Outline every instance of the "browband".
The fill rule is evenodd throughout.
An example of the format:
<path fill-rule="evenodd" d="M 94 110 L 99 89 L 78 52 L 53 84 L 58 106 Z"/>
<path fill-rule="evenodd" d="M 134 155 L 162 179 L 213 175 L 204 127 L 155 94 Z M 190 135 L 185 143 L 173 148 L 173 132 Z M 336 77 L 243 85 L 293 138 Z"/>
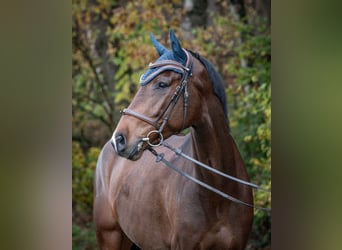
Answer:
<path fill-rule="evenodd" d="M 185 66 L 178 62 L 171 60 L 163 60 L 152 63 L 149 64 L 149 68 L 152 69 L 159 68 L 154 72 L 149 75 L 146 79 L 143 79 L 143 74 L 140 78 L 140 83 L 142 86 L 145 85 L 155 78 L 158 75 L 162 72 L 167 71 L 173 71 L 180 74 L 184 75 L 185 72 L 188 72 L 189 75 L 191 75 L 191 68 L 192 66 L 191 57 L 189 54 L 189 52 L 184 49 L 182 50 L 185 52 L 187 57 L 186 66 Z"/>

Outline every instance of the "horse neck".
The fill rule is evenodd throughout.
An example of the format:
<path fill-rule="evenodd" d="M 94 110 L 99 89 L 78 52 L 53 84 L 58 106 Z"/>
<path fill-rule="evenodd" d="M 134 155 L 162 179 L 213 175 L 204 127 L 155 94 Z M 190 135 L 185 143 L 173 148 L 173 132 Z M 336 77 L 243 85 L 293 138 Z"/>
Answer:
<path fill-rule="evenodd" d="M 204 103 L 204 107 L 205 111 L 197 124 L 192 127 L 192 133 L 194 153 L 196 158 L 200 161 L 218 170 L 237 177 L 237 170 L 236 153 L 238 152 L 235 143 L 230 134 L 229 129 L 223 110 L 217 110 L 220 105 L 217 99 L 213 101 Z M 196 168 L 196 172 L 197 178 L 214 187 L 226 192 L 235 193 L 236 185 L 235 183 L 221 177 L 202 168 Z"/>

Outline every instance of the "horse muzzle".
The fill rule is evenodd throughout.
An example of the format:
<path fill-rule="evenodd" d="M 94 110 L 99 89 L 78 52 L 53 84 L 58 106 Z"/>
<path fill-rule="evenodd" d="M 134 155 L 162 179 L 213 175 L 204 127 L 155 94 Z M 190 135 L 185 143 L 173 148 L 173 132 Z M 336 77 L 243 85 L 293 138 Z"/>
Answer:
<path fill-rule="evenodd" d="M 124 134 L 118 133 L 119 134 L 114 134 L 111 140 L 111 144 L 115 152 L 120 156 L 126 158 L 130 160 L 138 160 L 141 156 L 144 149 L 146 149 L 147 145 L 141 138 L 137 142 L 130 146 L 128 145 L 127 140 Z"/>

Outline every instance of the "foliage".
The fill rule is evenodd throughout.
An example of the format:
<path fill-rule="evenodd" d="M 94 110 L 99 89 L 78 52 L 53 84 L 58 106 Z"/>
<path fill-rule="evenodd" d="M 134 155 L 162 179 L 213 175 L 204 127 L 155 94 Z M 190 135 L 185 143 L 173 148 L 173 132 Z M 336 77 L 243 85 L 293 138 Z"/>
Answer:
<path fill-rule="evenodd" d="M 237 54 L 236 58 L 228 65 L 231 73 L 235 74 L 235 84 L 228 89 L 233 97 L 235 102 L 231 114 L 232 129 L 247 167 L 251 180 L 269 190 L 271 189 L 271 88 L 271 84 L 270 40 L 270 36 L 265 28 L 260 33 L 251 35 L 249 31 L 250 27 L 246 25 L 240 25 L 240 34 L 245 34 L 244 42 L 240 44 L 234 49 Z M 271 224 L 271 219 L 269 214 L 259 210 L 255 210 L 255 215 L 251 239 L 256 247 L 263 247 L 270 244 Z M 260 191 L 255 191 L 255 205 L 263 207 L 271 207 L 271 194 Z M 246 61 L 247 65 L 245 67 L 240 61 Z"/>
<path fill-rule="evenodd" d="M 73 245 L 72 249 L 75 250 L 92 250 L 97 249 L 97 244 L 94 227 L 92 223 L 88 223 L 85 227 L 81 227 L 75 224 L 72 224 L 72 231 Z"/>
<path fill-rule="evenodd" d="M 93 184 L 94 172 L 96 165 L 97 158 L 100 152 L 100 148 L 91 148 L 84 154 L 79 143 L 74 141 L 72 144 L 72 188 L 73 210 L 73 218 L 76 222 L 80 223 L 87 222 L 87 223 L 91 221 L 92 210 L 93 196 Z"/>
<path fill-rule="evenodd" d="M 148 1 L 135 1 L 129 2 L 124 8 L 120 8 L 116 11 L 116 15 L 111 16 L 110 22 L 113 28 L 107 30 L 108 39 L 119 39 L 115 47 L 110 47 L 110 49 L 117 52 L 110 57 L 118 68 L 115 77 L 115 83 L 117 91 L 115 94 L 115 103 L 117 108 L 122 109 L 128 105 L 136 92 L 140 76 L 146 68 L 147 64 L 156 58 L 156 53 L 150 42 L 149 35 L 149 31 L 158 34 L 163 34 L 167 35 L 170 27 L 180 27 L 181 13 L 178 8 L 181 1 L 177 0 L 169 1 L 162 1 L 162 4 L 156 4 L 156 1 L 146 0 Z"/>

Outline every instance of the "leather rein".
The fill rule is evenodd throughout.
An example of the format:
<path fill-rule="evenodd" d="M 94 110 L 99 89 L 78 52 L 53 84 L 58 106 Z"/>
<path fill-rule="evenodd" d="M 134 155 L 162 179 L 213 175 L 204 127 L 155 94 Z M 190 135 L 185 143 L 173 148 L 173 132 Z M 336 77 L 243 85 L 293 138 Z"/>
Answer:
<path fill-rule="evenodd" d="M 255 206 L 240 200 L 225 193 L 193 177 L 181 170 L 165 159 L 163 153 L 159 154 L 152 148 L 162 145 L 172 151 L 176 154 L 210 171 L 220 175 L 225 178 L 235 181 L 261 191 L 270 192 L 269 190 L 264 189 L 257 185 L 237 178 L 217 170 L 185 154 L 179 149 L 175 149 L 164 141 L 162 133 L 166 124 L 167 124 L 174 109 L 183 92 L 184 97 L 183 108 L 183 121 L 181 130 L 184 130 L 187 115 L 188 101 L 189 93 L 188 95 L 187 82 L 188 78 L 192 76 L 192 68 L 193 60 L 188 51 L 184 50 L 187 56 L 186 67 L 175 61 L 169 60 L 165 60 L 158 62 L 150 63 L 149 68 L 155 68 L 162 67 L 157 71 L 161 72 L 164 67 L 168 68 L 172 67 L 178 70 L 182 71 L 182 77 L 180 83 L 177 87 L 168 104 L 161 114 L 154 120 L 142 114 L 127 108 L 123 109 L 122 114 L 132 116 L 149 124 L 157 129 L 149 132 L 145 138 L 141 139 L 149 144 L 148 150 L 156 157 L 156 162 L 162 161 L 164 164 L 184 177 L 213 192 L 233 202 L 261 210 L 268 211 L 272 209 Z M 150 138 L 152 134 L 157 134 L 159 138 L 159 142 L 155 143 L 151 142 Z"/>
<path fill-rule="evenodd" d="M 184 177 L 209 190 L 219 195 L 224 198 L 236 203 L 260 210 L 266 211 L 267 212 L 271 212 L 272 209 L 253 205 L 240 200 L 217 189 L 197 179 L 185 172 L 178 168 L 173 164 L 170 161 L 166 160 L 163 153 L 159 153 L 152 147 L 147 148 L 156 158 L 156 162 L 163 162 L 166 166 L 170 168 Z M 168 144 L 164 141 L 161 145 L 169 149 L 175 153 L 175 154 L 180 156 L 194 163 L 199 166 L 217 174 L 227 179 L 229 179 L 242 184 L 258 190 L 268 192 L 272 192 L 269 190 L 267 190 L 257 185 L 240 179 L 222 172 L 203 163 L 198 161 L 190 156 L 185 154 L 179 149 L 174 148 Z"/>

